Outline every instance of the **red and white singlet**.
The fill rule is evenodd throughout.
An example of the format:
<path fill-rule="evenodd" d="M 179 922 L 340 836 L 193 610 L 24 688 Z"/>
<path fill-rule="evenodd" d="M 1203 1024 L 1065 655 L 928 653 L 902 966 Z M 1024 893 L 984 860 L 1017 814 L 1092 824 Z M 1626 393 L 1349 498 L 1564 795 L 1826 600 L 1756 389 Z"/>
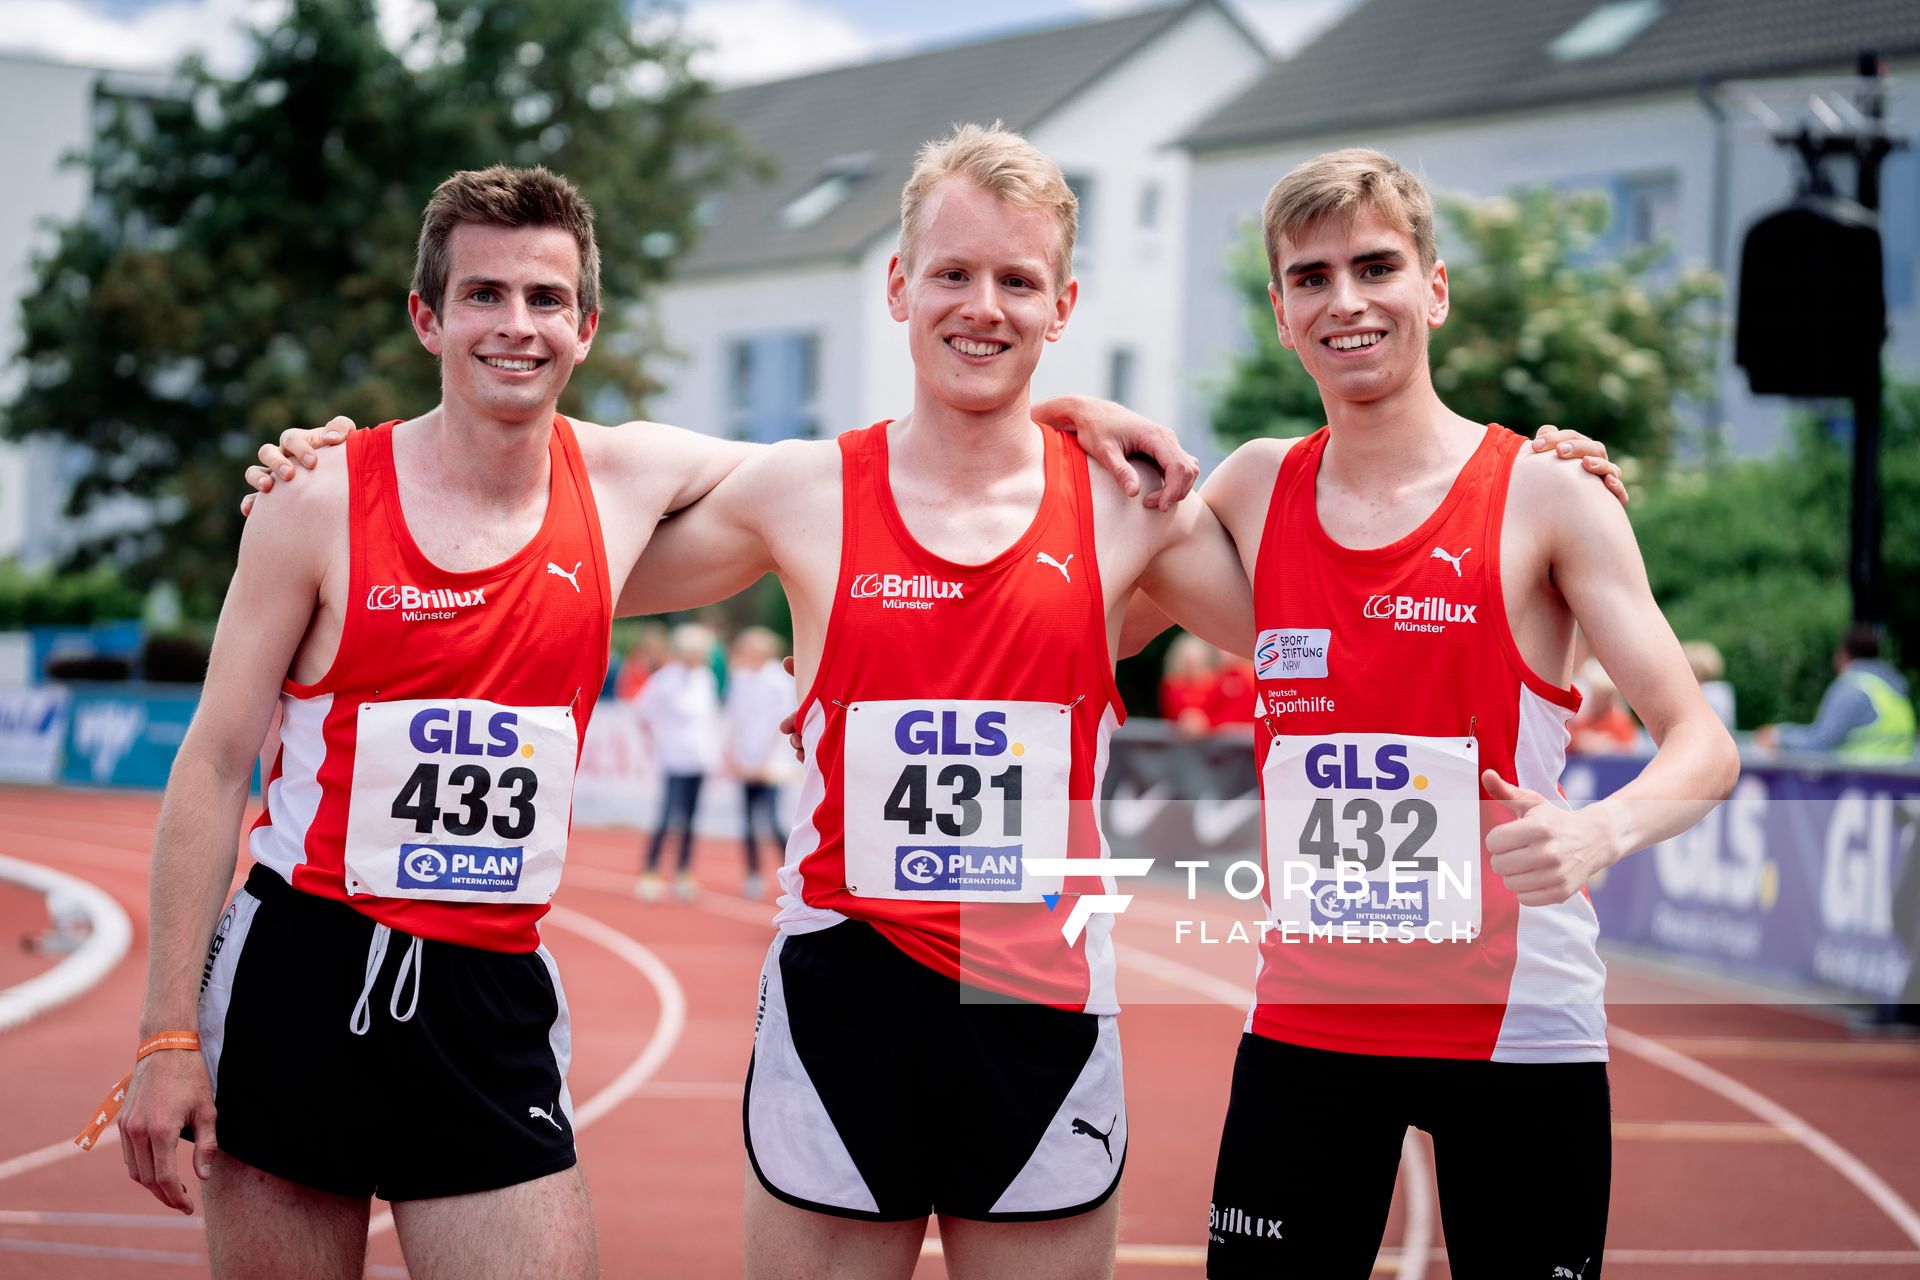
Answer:
<path fill-rule="evenodd" d="M 279 748 L 268 776 L 264 811 L 249 835 L 250 853 L 302 891 L 345 902 L 382 924 L 418 937 L 498 951 L 526 952 L 539 946 L 537 927 L 559 882 L 567 845 L 574 773 L 589 716 L 605 673 L 613 602 L 599 520 L 575 437 L 566 418 L 556 415 L 549 444 L 550 489 L 545 522 L 523 549 L 497 566 L 469 572 L 447 572 L 426 559 L 407 528 L 396 485 L 391 424 L 348 435 L 350 562 L 347 610 L 336 656 L 326 674 L 313 684 L 283 683 Z"/>
<path fill-rule="evenodd" d="M 1585 890 L 1556 907 L 1523 907 L 1487 865 L 1483 835 L 1511 815 L 1485 798 L 1477 776 L 1486 767 L 1565 806 L 1558 784 L 1577 695 L 1528 669 L 1510 632 L 1500 579 L 1500 539 L 1510 475 L 1523 438 L 1492 425 L 1437 509 L 1416 530 L 1388 546 L 1356 551 L 1331 540 L 1314 506 L 1317 474 L 1329 436 L 1324 428 L 1288 451 L 1273 491 L 1255 573 L 1256 666 L 1263 717 L 1257 736 L 1270 916 L 1248 1030 L 1279 1041 L 1341 1052 L 1505 1061 L 1589 1061 L 1607 1058 L 1597 920 Z"/>
<path fill-rule="evenodd" d="M 1076 946 L 1069 946 L 1043 895 L 1113 892 L 1111 877 L 1037 877 L 1024 869 L 1022 857 L 1104 857 L 1095 804 L 1111 734 L 1125 713 L 1113 681 L 1095 547 L 1086 456 L 1069 435 L 1044 429 L 1046 490 L 1032 525 L 1005 551 L 984 564 L 962 565 L 929 553 L 908 532 L 890 491 L 886 423 L 840 435 L 843 475 L 843 553 L 819 671 L 799 710 L 808 764 L 781 878 L 784 894 L 776 922 L 785 933 L 813 932 L 850 919 L 867 921 L 903 952 L 935 971 L 998 994 L 1094 1013 L 1116 1012 L 1110 915 L 1094 915 Z"/>

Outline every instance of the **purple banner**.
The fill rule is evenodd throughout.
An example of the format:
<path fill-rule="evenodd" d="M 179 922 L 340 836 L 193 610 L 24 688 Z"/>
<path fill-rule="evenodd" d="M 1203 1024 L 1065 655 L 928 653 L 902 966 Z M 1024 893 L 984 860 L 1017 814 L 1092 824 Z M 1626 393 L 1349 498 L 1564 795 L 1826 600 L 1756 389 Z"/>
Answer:
<path fill-rule="evenodd" d="M 1604 939 L 1648 946 L 1673 955 L 1701 959 L 1742 976 L 1835 988 L 1884 1001 L 1898 997 L 1907 974 L 1912 909 L 1899 909 L 1920 887 L 1902 880 L 1913 854 L 1920 813 L 1920 777 L 1911 772 L 1748 763 L 1732 797 L 1684 836 L 1633 855 L 1590 883 Z M 1631 757 L 1585 757 L 1569 762 L 1562 787 L 1576 807 L 1603 798 L 1636 777 L 1645 760 Z"/>

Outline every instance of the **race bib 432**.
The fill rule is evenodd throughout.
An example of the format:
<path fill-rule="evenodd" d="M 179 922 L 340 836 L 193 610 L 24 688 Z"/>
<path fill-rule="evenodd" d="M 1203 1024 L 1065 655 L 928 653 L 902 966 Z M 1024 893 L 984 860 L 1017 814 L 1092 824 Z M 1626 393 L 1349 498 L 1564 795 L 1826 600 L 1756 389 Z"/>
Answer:
<path fill-rule="evenodd" d="M 1367 734 L 1274 737 L 1262 774 L 1271 917 L 1290 937 L 1311 934 L 1359 940 L 1414 942 L 1470 941 L 1481 926 L 1478 754 L 1474 739 Z"/>

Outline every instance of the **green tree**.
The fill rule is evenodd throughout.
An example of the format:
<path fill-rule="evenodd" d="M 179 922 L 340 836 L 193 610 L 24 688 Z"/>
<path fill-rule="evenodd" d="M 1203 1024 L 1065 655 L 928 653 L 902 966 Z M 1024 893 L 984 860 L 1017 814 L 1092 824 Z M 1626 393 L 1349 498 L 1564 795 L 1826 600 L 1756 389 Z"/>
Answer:
<path fill-rule="evenodd" d="M 1665 246 L 1639 246 L 1613 259 L 1598 258 L 1594 247 L 1608 225 L 1608 203 L 1602 196 L 1536 189 L 1512 198 L 1437 201 L 1442 257 L 1448 264 L 1453 308 L 1446 324 L 1430 336 L 1434 387 L 1451 408 L 1473 419 L 1502 422 L 1526 432 L 1544 421 L 1572 427 L 1604 440 L 1621 456 L 1663 457 L 1681 431 L 1677 402 L 1710 392 L 1716 328 L 1701 304 L 1719 295 L 1717 276 L 1696 270 L 1664 278 Z M 1243 295 L 1253 342 L 1234 362 L 1215 398 L 1213 426 L 1224 448 L 1258 436 L 1307 435 L 1325 422 L 1318 391 L 1295 354 L 1278 344 L 1267 289 L 1270 271 L 1255 227 L 1229 257 L 1232 276 Z"/>
<path fill-rule="evenodd" d="M 1725 657 L 1743 728 L 1782 720 L 1809 721 L 1832 674 L 1831 655 L 1852 611 L 1846 568 L 1850 506 L 1851 446 L 1810 415 L 1798 422 L 1793 447 L 1776 457 L 1726 462 L 1710 467 L 1672 468 L 1643 484 L 1631 510 L 1652 586 L 1677 635 L 1714 642 Z M 1885 397 L 1881 475 L 1889 636 L 1911 679 L 1920 653 L 1920 598 L 1896 585 L 1920 580 L 1920 384 L 1890 383 Z"/>
<path fill-rule="evenodd" d="M 578 181 L 600 217 L 605 293 L 599 355 L 576 372 L 565 407 L 623 414 L 644 395 L 646 340 L 623 323 L 692 231 L 700 195 L 740 163 L 739 149 L 698 111 L 708 89 L 687 70 L 688 47 L 669 22 L 638 29 L 624 0 L 436 0 L 432 16 L 403 50 L 388 49 L 378 34 L 375 0 L 295 0 L 279 25 L 255 32 L 255 61 L 244 76 L 221 81 L 190 59 L 175 74 L 179 89 L 146 101 L 122 101 L 86 156 L 96 206 L 62 230 L 22 303 L 24 386 L 5 414 L 6 434 L 63 436 L 92 448 L 96 461 L 68 500 L 75 517 L 123 494 L 151 502 L 156 523 L 82 548 L 82 564 L 111 555 L 139 582 L 176 581 L 191 613 L 216 608 L 230 571 L 238 533 L 234 480 L 257 441 L 338 410 L 366 423 L 422 411 L 438 398 L 438 369 L 409 332 L 403 306 L 420 210 L 434 186 L 451 171 L 499 162 L 546 164 Z"/>

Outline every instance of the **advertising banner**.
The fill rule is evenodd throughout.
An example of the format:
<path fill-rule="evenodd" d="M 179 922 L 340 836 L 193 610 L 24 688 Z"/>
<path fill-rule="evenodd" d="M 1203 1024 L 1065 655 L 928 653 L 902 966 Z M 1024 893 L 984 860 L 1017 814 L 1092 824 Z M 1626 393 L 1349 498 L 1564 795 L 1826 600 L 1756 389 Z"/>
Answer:
<path fill-rule="evenodd" d="M 0 688 L 0 782 L 51 783 L 58 777 L 61 748 L 66 729 L 69 694 L 65 688 L 52 686 Z"/>
<path fill-rule="evenodd" d="M 71 784 L 163 788 L 198 701 L 198 686 L 167 687 L 130 685 L 73 686 L 60 779 Z"/>

